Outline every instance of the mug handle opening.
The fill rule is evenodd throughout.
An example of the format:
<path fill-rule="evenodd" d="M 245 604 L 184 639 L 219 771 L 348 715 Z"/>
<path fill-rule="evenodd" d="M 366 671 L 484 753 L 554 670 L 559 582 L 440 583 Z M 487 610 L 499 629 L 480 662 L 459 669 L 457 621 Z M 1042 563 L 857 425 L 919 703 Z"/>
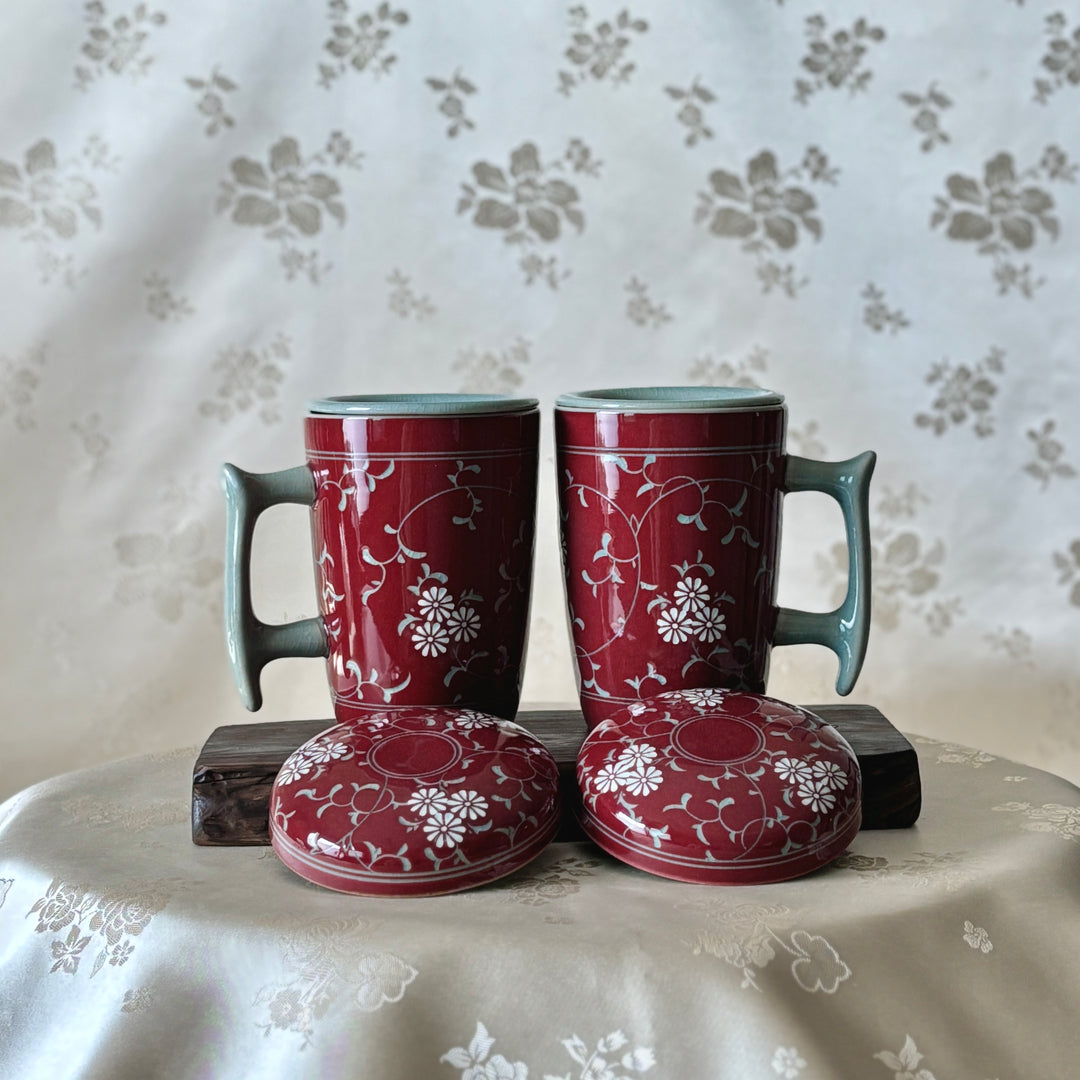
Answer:
<path fill-rule="evenodd" d="M 315 483 L 310 469 L 305 465 L 277 472 L 261 474 L 249 473 L 227 462 L 222 468 L 221 479 L 226 499 L 225 614 L 225 636 L 234 677 L 243 703 L 248 710 L 257 711 L 262 705 L 260 675 L 263 667 L 272 660 L 287 657 L 326 657 L 328 650 L 326 634 L 321 618 L 317 617 L 281 624 L 264 624 L 255 615 L 252 607 L 250 564 L 253 532 L 259 515 L 273 505 L 289 503 L 312 506 L 315 500 Z"/>
<path fill-rule="evenodd" d="M 848 555 L 848 584 L 845 600 L 832 612 L 815 613 L 783 608 L 778 609 L 773 645 L 819 644 L 831 649 L 839 659 L 836 693 L 846 696 L 853 688 L 863 665 L 870 630 L 871 568 L 869 525 L 869 485 L 876 461 L 876 453 L 868 451 L 853 458 L 839 462 L 821 462 L 791 455 L 787 457 L 783 489 L 785 493 L 815 491 L 830 495 L 838 501 L 844 516 Z"/>

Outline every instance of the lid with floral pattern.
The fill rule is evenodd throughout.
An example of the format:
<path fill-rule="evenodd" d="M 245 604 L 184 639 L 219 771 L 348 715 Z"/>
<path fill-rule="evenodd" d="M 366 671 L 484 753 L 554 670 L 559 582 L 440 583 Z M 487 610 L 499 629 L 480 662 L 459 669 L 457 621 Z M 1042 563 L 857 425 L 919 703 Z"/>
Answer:
<path fill-rule="evenodd" d="M 555 835 L 559 821 L 558 769 L 553 757 L 540 740 L 515 723 L 467 709 L 416 707 L 373 714 L 370 719 L 332 727 L 300 747 L 285 761 L 273 786 L 270 808 L 271 844 L 283 863 L 305 879 L 334 890 L 369 896 L 427 896 L 467 889 L 509 874 L 537 856 Z"/>
<path fill-rule="evenodd" d="M 857 757 L 840 733 L 807 710 L 750 692 L 703 689 L 669 692 L 621 709 L 588 733 L 578 757 L 577 777 L 582 796 L 581 818 L 585 833 L 605 851 L 630 865 L 664 877 L 701 884 L 748 884 L 776 882 L 809 873 L 843 853 L 861 825 L 861 779 Z"/>

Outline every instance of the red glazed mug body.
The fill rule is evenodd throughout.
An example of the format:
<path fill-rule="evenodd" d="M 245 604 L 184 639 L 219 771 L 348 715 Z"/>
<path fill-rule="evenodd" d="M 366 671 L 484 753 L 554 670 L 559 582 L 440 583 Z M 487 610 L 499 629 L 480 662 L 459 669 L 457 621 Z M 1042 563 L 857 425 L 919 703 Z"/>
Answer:
<path fill-rule="evenodd" d="M 861 665 L 867 627 L 869 572 L 866 495 L 873 454 L 834 465 L 787 457 L 785 450 L 786 412 L 781 395 L 762 390 L 662 387 L 587 392 L 559 397 L 555 415 L 559 505 L 567 602 L 582 708 L 590 728 L 620 708 L 667 691 L 710 686 L 764 693 L 772 645 L 812 641 L 828 645 L 841 655 L 840 693 L 849 691 Z M 782 497 L 786 490 L 825 490 L 841 499 L 849 526 L 853 573 L 846 608 L 820 615 L 778 609 L 775 603 Z"/>
<path fill-rule="evenodd" d="M 230 536 L 243 533 L 248 519 L 272 501 L 301 501 L 310 506 L 315 577 L 321 618 L 282 628 L 248 624 L 250 599 L 240 595 L 249 555 L 229 551 L 226 604 L 227 635 L 241 693 L 249 707 L 259 707 L 258 669 L 270 659 L 285 655 L 325 655 L 336 719 L 345 722 L 403 707 L 454 705 L 512 719 L 519 700 L 527 630 L 533 556 L 539 417 L 535 400 L 473 395 L 418 395 L 409 397 L 328 399 L 314 403 L 304 423 L 307 466 L 257 478 L 226 465 L 226 486 L 230 496 Z M 258 493 L 273 478 L 270 500 Z"/>

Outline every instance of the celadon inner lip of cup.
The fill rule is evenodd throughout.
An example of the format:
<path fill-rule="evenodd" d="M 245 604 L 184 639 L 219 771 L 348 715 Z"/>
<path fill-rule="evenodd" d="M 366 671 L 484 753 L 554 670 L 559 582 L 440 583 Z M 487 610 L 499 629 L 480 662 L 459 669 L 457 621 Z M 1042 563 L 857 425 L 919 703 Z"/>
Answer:
<path fill-rule="evenodd" d="M 590 390 L 560 395 L 556 400 L 556 408 L 571 411 L 666 412 L 743 410 L 781 407 L 784 401 L 783 395 L 766 389 L 758 388 L 691 386 L 660 386 L 656 387 L 634 387 Z"/>
<path fill-rule="evenodd" d="M 429 394 L 382 394 L 334 396 L 311 401 L 308 406 L 308 415 L 321 416 L 415 416 L 419 415 L 446 416 L 488 415 L 525 412 L 538 408 L 539 403 L 537 398 L 518 398 L 492 394 L 470 394 L 433 393 Z"/>

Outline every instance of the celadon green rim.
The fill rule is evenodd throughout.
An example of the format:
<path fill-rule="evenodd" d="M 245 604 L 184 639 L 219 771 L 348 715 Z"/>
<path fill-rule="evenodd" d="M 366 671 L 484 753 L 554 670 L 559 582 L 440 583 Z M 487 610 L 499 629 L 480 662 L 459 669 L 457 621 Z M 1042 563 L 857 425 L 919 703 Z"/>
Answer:
<path fill-rule="evenodd" d="M 696 386 L 660 386 L 656 387 L 634 387 L 590 390 L 560 395 L 556 400 L 556 408 L 571 411 L 663 412 L 702 411 L 729 411 L 781 407 L 784 401 L 783 395 L 769 390 L 757 388 Z"/>
<path fill-rule="evenodd" d="M 516 398 L 498 394 L 416 393 L 400 394 L 378 394 L 335 396 L 310 401 L 308 407 L 309 416 L 398 416 L 435 415 L 445 416 L 486 415 L 525 412 L 538 408 L 539 403 L 537 398 Z"/>

